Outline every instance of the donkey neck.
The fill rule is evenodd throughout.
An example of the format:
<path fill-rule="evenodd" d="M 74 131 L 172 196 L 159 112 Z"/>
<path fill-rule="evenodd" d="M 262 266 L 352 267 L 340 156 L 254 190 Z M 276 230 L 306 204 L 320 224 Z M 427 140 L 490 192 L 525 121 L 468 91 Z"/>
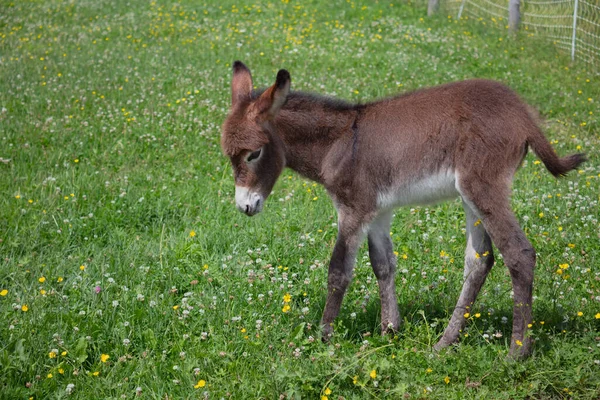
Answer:
<path fill-rule="evenodd" d="M 286 160 L 286 166 L 306 177 L 320 183 L 324 183 L 323 172 L 323 164 L 333 145 L 343 141 L 348 141 L 348 152 L 352 152 L 358 131 L 357 120 L 363 106 L 316 95 L 295 92 L 290 94 L 286 104 L 273 121 L 277 135 L 282 139 Z"/>

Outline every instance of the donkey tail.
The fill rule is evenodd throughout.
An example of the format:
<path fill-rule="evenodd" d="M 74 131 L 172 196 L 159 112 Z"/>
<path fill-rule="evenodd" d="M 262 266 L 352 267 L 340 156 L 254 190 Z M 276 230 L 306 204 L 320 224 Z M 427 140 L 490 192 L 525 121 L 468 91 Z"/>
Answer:
<path fill-rule="evenodd" d="M 551 173 L 556 177 L 560 177 L 566 175 L 570 171 L 579 167 L 584 162 L 587 160 L 586 155 L 583 153 L 572 154 L 565 157 L 558 157 L 550 143 L 544 135 L 537 123 L 535 123 L 535 128 L 529 131 L 527 142 L 534 152 L 541 160 L 550 173 Z M 534 121 L 537 122 L 538 118 L 535 111 L 528 110 L 530 115 Z"/>

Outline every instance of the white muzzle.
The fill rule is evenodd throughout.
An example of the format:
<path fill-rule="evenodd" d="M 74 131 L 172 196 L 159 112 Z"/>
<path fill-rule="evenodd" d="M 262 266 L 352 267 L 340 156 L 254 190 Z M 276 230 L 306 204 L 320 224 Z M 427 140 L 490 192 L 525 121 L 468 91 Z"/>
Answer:
<path fill-rule="evenodd" d="M 262 209 L 264 201 L 263 197 L 257 192 L 251 192 L 247 187 L 237 186 L 235 188 L 235 199 L 238 210 L 244 213 L 249 216 L 252 216 L 260 212 Z"/>

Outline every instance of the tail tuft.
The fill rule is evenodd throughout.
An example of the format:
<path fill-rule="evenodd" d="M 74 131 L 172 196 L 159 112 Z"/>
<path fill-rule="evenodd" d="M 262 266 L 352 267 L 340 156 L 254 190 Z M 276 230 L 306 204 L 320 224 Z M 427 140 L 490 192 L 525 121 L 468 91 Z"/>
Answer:
<path fill-rule="evenodd" d="M 557 158 L 556 160 L 552 160 L 552 162 L 547 162 L 543 160 L 546 167 L 555 177 L 560 177 L 565 176 L 568 172 L 577 168 L 584 162 L 587 160 L 585 153 L 577 153 L 561 158 Z"/>

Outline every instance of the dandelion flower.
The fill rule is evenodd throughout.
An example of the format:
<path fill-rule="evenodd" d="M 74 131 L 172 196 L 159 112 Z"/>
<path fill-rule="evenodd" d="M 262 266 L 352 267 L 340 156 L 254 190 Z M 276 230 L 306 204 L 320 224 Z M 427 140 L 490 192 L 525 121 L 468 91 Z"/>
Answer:
<path fill-rule="evenodd" d="M 110 357 L 108 354 L 101 354 L 101 358 L 100 356 L 101 362 L 106 363 Z"/>
<path fill-rule="evenodd" d="M 285 304 L 282 309 L 282 312 L 286 313 L 289 312 L 289 311 L 291 308 L 289 304 Z"/>
<path fill-rule="evenodd" d="M 4 297 L 8 294 L 8 290 L 6 289 L 4 289 L 0 291 L 0 296 Z"/>
<path fill-rule="evenodd" d="M 445 384 L 449 384 L 450 380 L 450 377 L 448 376 L 447 375 L 444 379 Z"/>
<path fill-rule="evenodd" d="M 44 283 L 46 279 L 44 276 L 42 276 L 37 280 L 41 283 Z"/>
<path fill-rule="evenodd" d="M 27 312 L 29 309 L 27 305 L 25 304 L 21 306 L 21 310 L 24 312 Z"/>
<path fill-rule="evenodd" d="M 584 316 L 583 315 L 583 312 L 579 311 L 578 313 L 577 311 L 577 316 L 580 317 Z"/>
<path fill-rule="evenodd" d="M 291 295 L 288 293 L 286 293 L 283 298 L 284 303 L 289 303 L 291 300 Z"/>
<path fill-rule="evenodd" d="M 372 370 L 371 371 L 369 375 L 372 379 L 375 379 L 377 376 L 376 370 L 374 369 Z"/>
<path fill-rule="evenodd" d="M 464 318 L 469 318 L 470 317 L 470 313 L 467 312 L 463 314 Z"/>
<path fill-rule="evenodd" d="M 189 237 L 194 237 L 196 236 L 196 232 L 193 230 L 192 229 L 189 233 Z"/>
<path fill-rule="evenodd" d="M 598 313 L 595 315 L 595 319 L 600 319 L 600 313 Z"/>
<path fill-rule="evenodd" d="M 82 271 L 85 270 L 86 266 L 84 265 L 82 265 L 78 268 Z"/>
<path fill-rule="evenodd" d="M 329 396 L 332 392 L 330 388 L 326 388 L 324 392 L 326 396 Z"/>
<path fill-rule="evenodd" d="M 194 387 L 196 389 L 205 387 L 206 383 L 206 381 L 202 379 L 200 379 Z"/>

